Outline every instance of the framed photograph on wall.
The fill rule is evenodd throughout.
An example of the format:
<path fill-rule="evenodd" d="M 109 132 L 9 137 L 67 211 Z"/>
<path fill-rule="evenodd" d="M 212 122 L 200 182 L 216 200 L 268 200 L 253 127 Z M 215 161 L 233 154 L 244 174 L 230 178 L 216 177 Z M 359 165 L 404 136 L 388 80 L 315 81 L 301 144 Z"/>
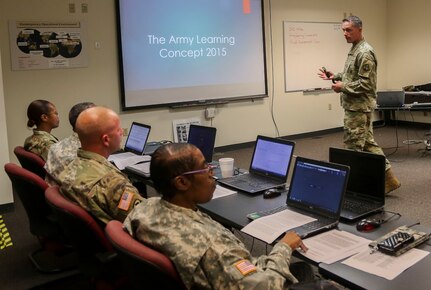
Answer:
<path fill-rule="evenodd" d="M 187 142 L 189 129 L 190 124 L 194 124 L 199 125 L 201 124 L 200 118 L 193 118 L 189 119 L 181 119 L 173 120 L 173 130 L 174 142 L 177 143 L 185 143 Z"/>

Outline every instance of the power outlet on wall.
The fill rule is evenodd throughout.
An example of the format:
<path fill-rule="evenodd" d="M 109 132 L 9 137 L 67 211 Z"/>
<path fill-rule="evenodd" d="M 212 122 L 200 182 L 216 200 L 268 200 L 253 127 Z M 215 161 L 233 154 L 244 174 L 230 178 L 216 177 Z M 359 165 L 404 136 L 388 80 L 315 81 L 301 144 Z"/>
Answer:
<path fill-rule="evenodd" d="M 130 129 L 126 128 L 123 128 L 123 136 L 128 136 L 128 130 Z"/>
<path fill-rule="evenodd" d="M 209 108 L 206 108 L 205 111 L 205 116 L 207 119 L 211 119 L 215 117 L 216 111 L 217 110 L 213 107 Z"/>
<path fill-rule="evenodd" d="M 68 5 L 69 13 L 74 13 L 76 12 L 76 8 L 75 3 L 69 3 Z"/>

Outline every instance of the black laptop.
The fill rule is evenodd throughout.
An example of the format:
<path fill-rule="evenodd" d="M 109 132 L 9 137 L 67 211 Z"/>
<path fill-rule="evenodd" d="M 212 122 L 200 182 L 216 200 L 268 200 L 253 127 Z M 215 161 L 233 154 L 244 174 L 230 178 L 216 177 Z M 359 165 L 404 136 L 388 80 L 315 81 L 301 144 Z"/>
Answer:
<path fill-rule="evenodd" d="M 130 127 L 128 136 L 125 143 L 124 148 L 114 153 L 131 152 L 138 155 L 149 155 L 153 154 L 156 149 L 163 144 L 160 142 L 147 142 L 151 130 L 151 126 L 137 122 L 132 122 Z"/>
<path fill-rule="evenodd" d="M 247 193 L 260 193 L 268 189 L 284 185 L 286 182 L 295 144 L 294 142 L 279 138 L 275 138 L 258 135 L 256 141 L 249 169 L 249 173 L 239 175 L 235 175 L 231 177 L 218 179 L 220 180 L 217 181 L 223 185 L 231 187 Z"/>
<path fill-rule="evenodd" d="M 207 163 L 213 163 L 213 157 L 216 135 L 216 128 L 192 124 L 190 124 L 187 143 L 192 144 L 199 148 L 205 158 Z"/>
<path fill-rule="evenodd" d="M 143 124 L 136 122 L 132 122 L 130 129 L 129 128 L 129 133 L 124 146 L 123 152 L 130 152 L 134 153 L 138 155 L 143 155 L 148 138 L 149 134 L 150 134 L 151 126 Z"/>
<path fill-rule="evenodd" d="M 378 91 L 377 94 L 377 103 L 378 107 L 400 107 L 404 106 L 405 98 L 405 92 L 402 90 L 395 90 L 391 91 Z"/>
<path fill-rule="evenodd" d="M 366 216 L 370 214 L 383 209 L 385 204 L 385 156 L 367 152 L 336 148 L 329 148 L 329 161 L 350 166 L 350 173 L 346 193 L 341 212 L 341 218 L 352 221 Z"/>
<path fill-rule="evenodd" d="M 286 202 L 287 209 L 315 218 L 316 220 L 293 229 L 297 234 L 303 238 L 334 228 L 338 225 L 343 198 L 346 190 L 349 173 L 349 167 L 344 165 L 314 160 L 302 157 L 296 157 L 294 168 Z"/>

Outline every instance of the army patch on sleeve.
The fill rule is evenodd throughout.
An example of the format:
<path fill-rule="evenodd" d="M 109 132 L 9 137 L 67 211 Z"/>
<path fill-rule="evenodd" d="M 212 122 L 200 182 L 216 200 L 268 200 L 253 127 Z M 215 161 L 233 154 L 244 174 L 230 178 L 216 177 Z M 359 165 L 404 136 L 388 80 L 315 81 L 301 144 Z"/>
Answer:
<path fill-rule="evenodd" d="M 248 260 L 241 260 L 233 265 L 235 265 L 235 266 L 240 272 L 244 276 L 250 273 L 255 272 L 257 271 L 256 266 L 253 264 Z"/>
<path fill-rule="evenodd" d="M 118 205 L 118 208 L 125 211 L 128 211 L 130 206 L 131 202 L 133 199 L 134 194 L 126 191 L 127 190 L 125 190 L 122 195 L 120 201 Z"/>

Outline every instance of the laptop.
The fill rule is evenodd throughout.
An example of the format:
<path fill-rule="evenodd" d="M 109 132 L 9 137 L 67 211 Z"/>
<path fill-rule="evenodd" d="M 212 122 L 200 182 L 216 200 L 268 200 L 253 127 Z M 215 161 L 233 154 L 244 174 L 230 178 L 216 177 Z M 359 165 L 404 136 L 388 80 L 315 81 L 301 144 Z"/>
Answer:
<path fill-rule="evenodd" d="M 190 124 L 187 143 L 192 144 L 199 148 L 205 158 L 207 163 L 213 163 L 213 157 L 216 135 L 216 128 L 192 124 Z"/>
<path fill-rule="evenodd" d="M 341 208 L 347 185 L 349 174 L 349 166 L 305 158 L 297 156 L 296 158 L 286 202 L 286 208 L 293 211 L 315 218 L 316 220 L 293 229 L 300 237 L 304 238 L 336 227 L 339 221 Z"/>
<path fill-rule="evenodd" d="M 147 141 L 151 128 L 149 125 L 142 124 L 137 122 L 133 122 L 130 127 L 128 136 L 125 143 L 124 148 L 117 151 L 108 156 L 108 160 L 117 166 L 121 171 L 127 166 L 141 162 L 149 162 L 152 157 L 145 153 L 145 149 Z"/>
<path fill-rule="evenodd" d="M 395 90 L 391 91 L 378 91 L 377 94 L 377 103 L 378 107 L 400 107 L 404 106 L 405 100 L 405 92 L 402 90 Z"/>
<path fill-rule="evenodd" d="M 150 134 L 151 126 L 143 124 L 136 122 L 132 122 L 130 129 L 129 128 L 129 133 L 124 146 L 123 152 L 130 152 L 134 153 L 138 155 L 143 155 L 148 138 L 149 134 Z"/>
<path fill-rule="evenodd" d="M 162 142 L 147 142 L 152 126 L 136 122 L 132 122 L 130 127 L 128 136 L 125 143 L 124 148 L 114 153 L 115 154 L 120 153 L 129 152 L 133 153 L 137 155 L 149 155 L 153 154 L 156 149 L 162 145 Z"/>
<path fill-rule="evenodd" d="M 340 217 L 345 220 L 352 221 L 362 218 L 375 212 L 380 211 L 384 208 L 385 202 L 385 156 L 367 152 L 357 151 L 346 149 L 335 148 L 329 147 L 329 161 L 332 162 L 346 165 L 350 167 L 350 173 L 345 196 Z"/>
<path fill-rule="evenodd" d="M 249 169 L 249 173 L 237 175 L 231 177 L 218 179 L 219 183 L 226 186 L 231 187 L 244 192 L 253 194 L 262 192 L 270 188 L 283 186 L 286 182 L 295 144 L 294 142 L 278 138 L 269 137 L 258 135 L 256 141 Z"/>

